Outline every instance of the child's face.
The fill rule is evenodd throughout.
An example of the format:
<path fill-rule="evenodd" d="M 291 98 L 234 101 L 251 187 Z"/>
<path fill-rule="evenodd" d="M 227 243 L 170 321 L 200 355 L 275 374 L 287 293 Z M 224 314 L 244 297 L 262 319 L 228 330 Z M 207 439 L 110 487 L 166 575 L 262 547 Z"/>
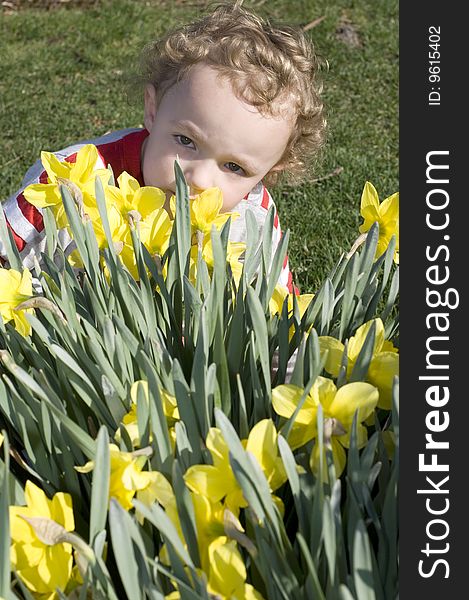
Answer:
<path fill-rule="evenodd" d="M 174 161 L 177 154 L 192 196 L 207 188 L 218 187 L 223 191 L 223 211 L 231 211 L 243 198 L 269 171 L 281 168 L 279 163 L 288 142 L 292 129 L 292 121 L 285 118 L 264 116 L 254 107 L 237 98 L 226 78 L 218 77 L 217 71 L 202 63 L 195 66 L 183 80 L 175 84 L 163 95 L 157 107 L 154 86 L 148 86 L 145 93 L 145 125 L 150 134 L 146 139 L 142 151 L 142 170 L 145 184 L 164 189 L 169 197 L 175 190 Z"/>

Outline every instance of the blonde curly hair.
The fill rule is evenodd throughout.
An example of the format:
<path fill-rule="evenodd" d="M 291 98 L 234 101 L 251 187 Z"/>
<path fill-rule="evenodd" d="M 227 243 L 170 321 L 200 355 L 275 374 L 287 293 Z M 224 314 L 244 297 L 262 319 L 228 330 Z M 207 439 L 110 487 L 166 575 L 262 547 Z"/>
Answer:
<path fill-rule="evenodd" d="M 281 172 L 289 183 L 300 183 L 312 167 L 324 143 L 326 123 L 321 95 L 322 87 L 318 80 L 319 61 L 312 44 L 299 29 L 287 25 L 275 26 L 241 6 L 242 1 L 218 3 L 210 13 L 195 21 L 172 30 L 161 38 L 145 46 L 141 55 L 140 72 L 140 83 L 154 85 L 158 103 L 169 88 L 185 77 L 193 65 L 202 62 L 212 67 L 229 80 L 237 96 L 255 107 L 264 115 L 277 116 L 286 109 L 295 124 L 281 160 L 282 170 L 268 173 L 264 180 L 267 185 L 275 185 Z"/>

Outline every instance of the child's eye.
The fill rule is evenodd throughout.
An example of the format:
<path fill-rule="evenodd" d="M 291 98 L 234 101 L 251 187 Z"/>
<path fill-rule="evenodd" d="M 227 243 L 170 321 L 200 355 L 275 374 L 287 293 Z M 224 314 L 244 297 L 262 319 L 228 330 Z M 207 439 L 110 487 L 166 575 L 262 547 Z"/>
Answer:
<path fill-rule="evenodd" d="M 189 146 L 194 143 L 193 142 L 191 139 L 186 136 L 182 135 L 175 135 L 174 137 L 177 139 L 178 143 L 179 143 L 184 146 Z"/>
<path fill-rule="evenodd" d="M 226 163 L 226 165 L 229 170 L 234 173 L 240 174 L 244 174 L 244 171 L 240 166 L 233 162 L 230 162 Z"/>

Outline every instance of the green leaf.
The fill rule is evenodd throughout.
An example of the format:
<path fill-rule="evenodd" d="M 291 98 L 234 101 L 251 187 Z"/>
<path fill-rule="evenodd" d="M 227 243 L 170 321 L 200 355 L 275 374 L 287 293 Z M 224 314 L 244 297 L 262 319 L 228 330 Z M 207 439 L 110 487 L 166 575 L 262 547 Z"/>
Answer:
<path fill-rule="evenodd" d="M 183 288 L 183 278 L 187 273 L 188 268 L 191 243 L 191 229 L 190 218 L 189 195 L 189 189 L 182 170 L 177 160 L 175 160 L 174 165 L 176 188 L 176 209 L 174 229 L 177 249 L 177 254 L 179 269 L 179 273 L 181 288 Z"/>
<path fill-rule="evenodd" d="M 86 239 L 84 230 L 84 226 L 78 213 L 77 208 L 69 190 L 65 185 L 60 184 L 59 187 L 64 207 L 74 240 L 81 258 L 82 259 L 87 272 L 92 272 L 92 267 L 89 260 L 88 251 L 86 243 Z"/>
<path fill-rule="evenodd" d="M 336 581 L 336 563 L 337 559 L 336 555 L 337 551 L 335 526 L 331 506 L 328 500 L 326 499 L 323 505 L 323 542 L 328 566 L 330 583 L 331 587 L 335 587 Z"/>
<path fill-rule="evenodd" d="M 108 244 L 108 248 L 109 254 L 112 258 L 114 263 L 118 262 L 111 233 L 106 204 L 104 191 L 102 183 L 100 178 L 96 176 L 95 181 L 95 196 L 103 228 L 106 238 Z"/>
<path fill-rule="evenodd" d="M 305 586 L 307 594 L 307 598 L 311 600 L 314 598 L 316 600 L 325 600 L 325 596 L 319 581 L 317 571 L 305 540 L 301 533 L 297 533 L 297 541 L 301 551 L 301 553 L 306 563 L 308 570 L 308 574 Z"/>
<path fill-rule="evenodd" d="M 267 297 L 266 310 L 268 307 L 268 303 L 279 280 L 280 275 L 282 271 L 284 262 L 287 252 L 290 234 L 290 230 L 286 230 L 283 234 L 276 250 L 274 257 L 270 266 L 266 299 Z M 271 244 L 271 237 L 270 242 Z"/>
<path fill-rule="evenodd" d="M 301 498 L 301 489 L 300 478 L 297 469 L 297 465 L 293 454 L 285 438 L 280 433 L 278 436 L 278 446 L 280 454 L 288 479 L 292 493 L 299 522 L 299 532 L 306 532 L 307 530 L 309 515 L 304 513 Z"/>
<path fill-rule="evenodd" d="M 349 379 L 349 382 L 365 381 L 368 371 L 370 363 L 374 353 L 376 330 L 376 321 L 374 321 L 368 332 L 365 340 L 359 353 Z"/>
<path fill-rule="evenodd" d="M 256 345 L 259 354 L 259 358 L 266 388 L 266 392 L 270 397 L 271 389 L 270 366 L 266 318 L 262 306 L 257 296 L 252 288 L 249 288 L 247 292 L 248 320 L 250 320 L 252 329 L 255 335 Z"/>
<path fill-rule="evenodd" d="M 0 201 L 0 237 L 5 247 L 6 254 L 10 267 L 11 268 L 21 272 L 23 271 L 22 263 L 19 252 L 10 229 L 8 227 L 2 203 Z"/>
<path fill-rule="evenodd" d="M 89 539 L 90 545 L 93 545 L 97 535 L 105 529 L 107 516 L 110 481 L 110 468 L 109 437 L 106 427 L 104 425 L 100 428 L 96 442 L 96 451 L 94 461 L 94 465 L 92 483 L 90 518 Z"/>
<path fill-rule="evenodd" d="M 9 481 L 9 446 L 8 437 L 5 431 L 0 431 L 0 435 L 3 436 L 3 447 L 4 463 L 0 462 L 0 481 L 2 484 L 0 488 L 0 588 L 0 597 L 5 598 L 10 597 L 10 534 L 9 511 L 10 500 Z"/>
<path fill-rule="evenodd" d="M 136 550 L 132 537 L 129 530 L 130 526 L 129 521 L 131 518 L 115 499 L 111 497 L 109 513 L 109 517 L 112 545 L 119 573 L 128 598 L 134 600 L 138 600 L 144 597 L 140 577 L 140 573 L 138 560 L 135 554 Z"/>
<path fill-rule="evenodd" d="M 194 460 L 197 465 L 202 462 L 201 449 L 201 433 L 199 426 L 195 405 L 191 395 L 190 390 L 185 380 L 179 361 L 175 360 L 173 364 L 173 373 L 174 387 L 177 404 L 181 420 L 185 423 L 189 441 L 191 445 L 191 452 Z"/>
<path fill-rule="evenodd" d="M 196 520 L 194 506 L 192 502 L 191 494 L 185 484 L 181 470 L 178 462 L 176 459 L 173 463 L 173 487 L 176 500 L 178 514 L 182 531 L 187 544 L 188 550 L 194 564 L 201 567 L 201 562 L 199 554 Z"/>
<path fill-rule="evenodd" d="M 359 519 L 356 526 L 353 541 L 352 568 L 352 574 L 357 598 L 361 600 L 375 600 L 376 597 L 374 589 L 373 572 L 373 566 L 370 546 L 370 542 L 367 531 L 362 519 Z"/>

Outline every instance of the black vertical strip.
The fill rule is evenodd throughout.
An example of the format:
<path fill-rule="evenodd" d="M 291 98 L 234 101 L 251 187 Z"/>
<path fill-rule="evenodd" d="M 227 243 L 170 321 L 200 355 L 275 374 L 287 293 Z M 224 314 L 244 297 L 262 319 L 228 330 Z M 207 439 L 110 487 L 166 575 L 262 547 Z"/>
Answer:
<path fill-rule="evenodd" d="M 467 23 L 463 15 L 464 3 L 429 0 L 423 3 L 400 2 L 400 122 L 401 284 L 401 335 L 400 466 L 400 597 L 434 599 L 467 597 L 468 547 L 469 468 L 469 391 L 466 383 L 469 373 L 467 294 L 469 230 L 467 212 L 469 196 L 465 179 L 469 173 L 467 83 L 468 78 Z"/>

